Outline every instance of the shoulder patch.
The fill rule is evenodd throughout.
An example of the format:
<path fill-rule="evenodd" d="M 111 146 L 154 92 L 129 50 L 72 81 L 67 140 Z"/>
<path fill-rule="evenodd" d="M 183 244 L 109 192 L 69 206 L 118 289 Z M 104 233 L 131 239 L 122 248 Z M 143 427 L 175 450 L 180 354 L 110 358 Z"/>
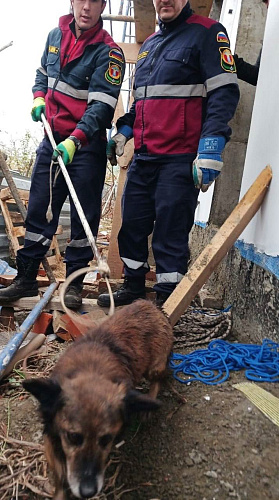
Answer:
<path fill-rule="evenodd" d="M 58 54 L 59 50 L 59 48 L 54 46 L 49 45 L 48 52 L 51 53 Z"/>
<path fill-rule="evenodd" d="M 229 40 L 227 36 L 224 32 L 218 32 L 217 35 L 217 42 L 224 43 L 229 43 Z"/>
<path fill-rule="evenodd" d="M 235 73 L 236 73 L 236 67 L 234 59 L 232 54 L 230 48 L 226 47 L 220 47 L 219 49 L 221 56 L 221 65 L 222 69 L 228 72 Z"/>
<path fill-rule="evenodd" d="M 109 53 L 109 57 L 118 61 L 122 63 L 124 62 L 124 58 L 122 52 L 118 49 L 111 49 Z"/>
<path fill-rule="evenodd" d="M 114 85 L 121 85 L 121 77 L 122 73 L 121 66 L 118 64 L 110 61 L 109 64 L 109 66 L 105 74 L 105 79 L 110 83 Z"/>
<path fill-rule="evenodd" d="M 141 60 L 141 59 L 146 57 L 148 55 L 149 51 L 144 51 L 140 53 L 137 58 L 137 61 Z"/>

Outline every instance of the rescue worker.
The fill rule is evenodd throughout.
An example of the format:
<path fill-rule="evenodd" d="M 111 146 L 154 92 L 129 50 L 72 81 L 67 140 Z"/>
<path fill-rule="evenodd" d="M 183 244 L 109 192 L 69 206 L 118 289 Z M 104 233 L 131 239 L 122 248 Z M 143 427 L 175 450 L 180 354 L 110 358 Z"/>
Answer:
<path fill-rule="evenodd" d="M 133 136 L 135 143 L 135 153 L 128 173 L 122 201 L 122 225 L 118 236 L 119 250 L 124 266 L 125 279 L 123 285 L 114 294 L 115 306 L 127 304 L 138 298 L 145 298 L 145 276 L 149 269 L 148 260 L 148 236 L 153 232 L 152 246 L 156 267 L 156 283 L 154 287 L 157 294 L 157 305 L 163 303 L 186 273 L 189 253 L 188 246 L 188 236 L 193 224 L 199 190 L 206 191 L 219 174 L 222 167 L 222 151 L 232 132 L 228 124 L 234 114 L 239 98 L 236 70 L 226 30 L 221 24 L 193 13 L 187 0 L 153 0 L 159 19 L 159 30 L 144 42 L 139 53 L 136 66 L 134 86 L 134 102 L 129 112 L 117 121 L 117 133 L 108 143 L 108 157 L 113 165 L 116 161 L 116 155 L 121 156 L 126 142 Z M 101 294 L 98 299 L 99 306 L 109 306 L 109 294 Z"/>
<path fill-rule="evenodd" d="M 47 135 L 38 147 L 32 178 L 26 225 L 24 247 L 17 252 L 17 264 L 18 274 L 10 286 L 0 291 L 0 304 L 28 296 L 35 296 L 38 292 L 36 276 L 40 264 L 48 250 L 57 227 L 60 212 L 68 194 L 68 189 L 62 173 L 54 180 L 56 173 L 56 167 L 52 168 L 51 195 L 50 199 L 50 167 L 52 159 L 57 162 L 58 154 L 62 157 L 88 222 L 95 237 L 97 236 L 101 207 L 101 196 L 106 172 L 106 128 L 111 128 L 111 123 L 122 83 L 125 66 L 123 53 L 110 36 L 102 27 L 101 15 L 106 5 L 106 0 L 71 0 L 71 13 L 60 18 L 59 26 L 49 33 L 40 67 L 37 71 L 33 91 L 34 101 L 31 115 L 34 121 L 41 121 L 41 114 L 44 113 L 51 127 L 57 146 L 54 152 Z M 88 264 L 93 255 L 78 215 L 70 196 L 71 216 L 71 239 L 65 252 L 66 276 Z M 82 277 L 73 281 L 66 291 L 65 300 L 67 307 L 78 309 L 82 302 Z M 49 223 L 46 216 L 50 202 L 53 218 Z"/>
<path fill-rule="evenodd" d="M 240 57 L 236 54 L 234 56 L 237 72 L 237 74 L 238 78 L 254 86 L 258 85 L 257 84 L 259 69 L 260 66 L 261 56 L 262 49 L 261 49 L 255 64 L 253 65 L 249 63 L 242 58 Z M 262 0 L 262 2 L 266 5 L 267 9 L 269 5 L 269 0 Z"/>

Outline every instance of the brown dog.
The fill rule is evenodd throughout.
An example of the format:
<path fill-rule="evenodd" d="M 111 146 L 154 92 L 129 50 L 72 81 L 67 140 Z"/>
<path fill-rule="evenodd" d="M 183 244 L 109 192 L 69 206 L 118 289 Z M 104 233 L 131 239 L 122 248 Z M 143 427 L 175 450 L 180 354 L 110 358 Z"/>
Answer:
<path fill-rule="evenodd" d="M 39 400 L 44 423 L 45 447 L 46 457 L 55 477 L 55 500 L 67 500 L 71 492 L 76 498 L 90 498 L 101 492 L 103 484 L 105 464 L 115 438 L 122 428 L 128 415 L 133 412 L 156 410 L 161 404 L 156 398 L 161 380 L 166 372 L 167 361 L 172 348 L 173 338 L 172 328 L 163 314 L 149 301 L 139 300 L 122 308 L 90 332 L 72 344 L 60 358 L 49 379 L 30 379 L 23 382 L 24 387 Z M 150 381 L 149 395 L 145 395 L 133 389 L 143 377 Z"/>

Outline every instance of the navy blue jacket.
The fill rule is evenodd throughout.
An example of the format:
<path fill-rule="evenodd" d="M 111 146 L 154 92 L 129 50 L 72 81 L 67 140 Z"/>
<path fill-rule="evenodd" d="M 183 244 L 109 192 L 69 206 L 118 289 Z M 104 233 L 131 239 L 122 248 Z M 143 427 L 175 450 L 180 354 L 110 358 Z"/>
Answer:
<path fill-rule="evenodd" d="M 41 62 L 41 67 L 37 69 L 35 84 L 32 90 L 35 97 L 44 97 L 46 102 L 46 115 L 53 132 L 59 135 L 61 139 L 74 134 L 84 146 L 93 139 L 97 141 L 101 138 L 106 139 L 106 128 L 110 128 L 125 71 L 125 63 L 122 51 L 107 32 L 102 27 L 102 20 L 89 30 L 83 32 L 77 40 L 75 35 L 73 15 L 69 14 L 60 18 L 58 27 L 54 29 L 49 33 Z"/>
<path fill-rule="evenodd" d="M 200 137 L 222 136 L 229 140 L 231 130 L 228 123 L 233 116 L 239 100 L 239 92 L 234 61 L 230 48 L 228 36 L 224 27 L 213 20 L 193 14 L 188 3 L 179 15 L 173 22 L 165 24 L 161 22 L 159 31 L 150 36 L 142 45 L 137 61 L 134 85 L 134 102 L 129 112 L 118 120 L 117 128 L 126 125 L 132 126 L 135 143 L 135 152 L 138 157 L 144 159 L 162 160 L 176 157 L 190 161 L 195 158 Z"/>

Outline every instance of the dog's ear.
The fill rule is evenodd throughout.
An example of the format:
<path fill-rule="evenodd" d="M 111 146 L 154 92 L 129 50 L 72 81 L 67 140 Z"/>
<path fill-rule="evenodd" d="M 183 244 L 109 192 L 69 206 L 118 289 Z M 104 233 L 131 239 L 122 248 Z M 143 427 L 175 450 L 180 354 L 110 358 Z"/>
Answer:
<path fill-rule="evenodd" d="M 42 409 L 50 409 L 54 407 L 61 392 L 61 388 L 59 384 L 51 379 L 43 378 L 35 378 L 31 379 L 27 379 L 22 382 L 24 389 L 29 392 L 40 402 Z"/>
<path fill-rule="evenodd" d="M 127 413 L 142 412 L 149 412 L 157 409 L 161 406 L 161 402 L 157 399 L 153 399 L 147 395 L 142 394 L 138 391 L 134 390 L 129 390 L 126 394 L 124 401 Z"/>

